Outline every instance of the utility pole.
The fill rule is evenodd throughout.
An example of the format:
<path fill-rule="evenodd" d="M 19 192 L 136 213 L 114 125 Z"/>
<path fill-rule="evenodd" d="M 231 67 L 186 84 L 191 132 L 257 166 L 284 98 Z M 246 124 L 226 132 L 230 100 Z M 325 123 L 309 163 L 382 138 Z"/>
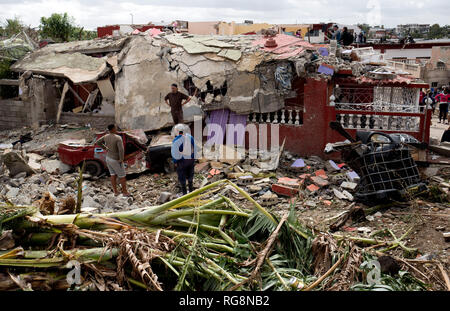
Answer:
<path fill-rule="evenodd" d="M 131 15 L 131 24 L 133 25 L 134 24 L 133 21 L 133 17 L 134 17 L 132 13 L 128 13 Z"/>

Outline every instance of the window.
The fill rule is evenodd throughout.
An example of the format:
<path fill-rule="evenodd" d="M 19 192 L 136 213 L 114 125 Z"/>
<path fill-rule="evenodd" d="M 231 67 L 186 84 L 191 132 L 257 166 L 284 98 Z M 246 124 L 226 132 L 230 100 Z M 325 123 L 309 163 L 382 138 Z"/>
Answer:
<path fill-rule="evenodd" d="M 431 87 L 437 87 L 438 86 L 438 82 L 432 82 L 431 85 Z"/>
<path fill-rule="evenodd" d="M 446 64 L 444 62 L 440 61 L 439 60 L 436 64 L 437 69 L 446 69 Z"/>

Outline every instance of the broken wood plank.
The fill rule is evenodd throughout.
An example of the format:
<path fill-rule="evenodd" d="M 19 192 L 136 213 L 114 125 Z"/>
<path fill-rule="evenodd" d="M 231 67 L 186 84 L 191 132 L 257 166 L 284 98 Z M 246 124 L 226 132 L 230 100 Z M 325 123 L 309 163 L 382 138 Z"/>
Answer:
<path fill-rule="evenodd" d="M 13 86 L 19 86 L 19 80 L 17 79 L 0 79 L 0 85 Z"/>
<path fill-rule="evenodd" d="M 76 98 L 83 104 L 81 105 L 85 105 L 85 102 L 73 88 L 69 85 L 68 86 L 69 90 L 73 93 Z"/>
<path fill-rule="evenodd" d="M 63 87 L 63 91 L 62 92 L 60 101 L 58 107 L 56 122 L 58 125 L 59 123 L 61 114 L 64 101 L 65 97 L 67 92 L 70 87 L 67 81 L 66 81 Z"/>
<path fill-rule="evenodd" d="M 98 87 L 97 89 L 90 93 L 83 107 L 82 112 L 85 112 L 87 108 L 88 109 L 90 110 L 88 111 L 92 111 L 91 107 L 92 103 L 95 99 L 96 98 L 99 91 Z"/>
<path fill-rule="evenodd" d="M 97 84 L 99 89 L 101 93 L 103 98 L 107 99 L 107 100 L 112 102 L 114 100 L 115 96 L 115 92 L 111 83 L 111 82 L 109 78 L 107 79 L 97 81 Z"/>
<path fill-rule="evenodd" d="M 439 269 L 442 275 L 444 280 L 447 287 L 447 290 L 450 291 L 450 281 L 449 277 L 442 264 L 441 263 L 437 263 Z"/>

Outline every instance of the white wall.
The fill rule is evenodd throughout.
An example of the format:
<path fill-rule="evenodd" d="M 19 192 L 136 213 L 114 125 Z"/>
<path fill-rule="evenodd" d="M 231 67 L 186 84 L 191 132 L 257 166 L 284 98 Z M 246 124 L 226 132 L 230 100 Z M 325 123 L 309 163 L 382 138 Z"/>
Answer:
<path fill-rule="evenodd" d="M 394 58 L 395 57 L 405 57 L 408 59 L 415 59 L 419 57 L 431 57 L 431 48 L 422 49 L 418 49 L 416 48 L 414 49 L 386 49 L 385 52 L 385 59 L 390 60 Z M 381 53 L 380 49 L 375 51 L 377 51 Z"/>

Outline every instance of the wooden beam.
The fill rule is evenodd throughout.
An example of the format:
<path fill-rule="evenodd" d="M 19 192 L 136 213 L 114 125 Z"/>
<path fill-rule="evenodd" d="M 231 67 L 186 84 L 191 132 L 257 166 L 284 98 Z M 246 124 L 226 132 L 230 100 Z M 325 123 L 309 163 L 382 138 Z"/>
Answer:
<path fill-rule="evenodd" d="M 66 81 L 64 85 L 63 90 L 61 96 L 60 102 L 59 102 L 57 114 L 56 123 L 59 124 L 61 114 L 64 101 L 65 97 L 65 96 L 67 92 L 70 87 L 67 81 Z"/>
<path fill-rule="evenodd" d="M 18 86 L 19 86 L 19 80 L 13 79 L 0 79 L 0 85 Z"/>
<path fill-rule="evenodd" d="M 68 86 L 69 90 L 73 93 L 76 98 L 83 104 L 81 105 L 85 105 L 85 102 L 73 88 L 69 85 Z"/>

